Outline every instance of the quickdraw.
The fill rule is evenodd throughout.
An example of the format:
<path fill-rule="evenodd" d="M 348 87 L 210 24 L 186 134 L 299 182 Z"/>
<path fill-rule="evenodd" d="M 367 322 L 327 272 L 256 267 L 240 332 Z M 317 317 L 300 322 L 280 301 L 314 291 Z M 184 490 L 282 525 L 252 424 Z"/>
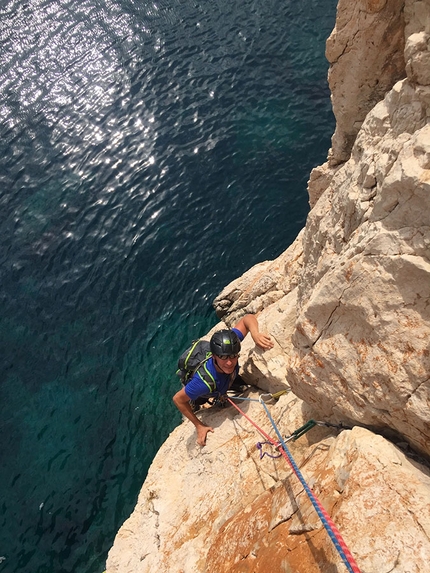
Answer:
<path fill-rule="evenodd" d="M 284 438 L 284 442 L 295 441 L 306 433 L 311 429 L 317 426 L 321 426 L 332 427 L 338 429 L 350 429 L 352 428 L 341 423 L 339 424 L 335 424 L 327 422 L 317 421 L 311 419 L 302 426 L 296 430 L 289 436 Z"/>

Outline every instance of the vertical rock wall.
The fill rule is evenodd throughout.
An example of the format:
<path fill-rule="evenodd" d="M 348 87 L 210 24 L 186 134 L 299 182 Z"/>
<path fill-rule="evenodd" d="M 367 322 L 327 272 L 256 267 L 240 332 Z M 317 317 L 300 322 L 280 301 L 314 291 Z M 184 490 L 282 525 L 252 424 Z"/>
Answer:
<path fill-rule="evenodd" d="M 336 118 L 336 129 L 332 139 L 332 148 L 329 154 L 329 165 L 334 166 L 348 160 L 356 136 L 367 114 L 385 95 L 397 80 L 405 77 L 405 64 L 403 56 L 405 38 L 404 33 L 404 0 L 360 0 L 353 2 L 349 0 L 339 0 L 337 8 L 336 25 L 326 44 L 326 56 L 331 65 L 328 78 L 332 96 L 333 111 Z"/>
<path fill-rule="evenodd" d="M 428 19 L 422 18 L 424 5 L 430 14 L 430 3 L 406 2 L 406 30 L 413 32 L 406 38 L 404 57 L 407 78 L 396 83 L 383 99 L 368 114 L 355 140 L 349 160 L 337 170 L 326 190 L 309 215 L 303 240 L 304 251 L 298 296 L 297 320 L 293 340 L 296 352 L 289 368 L 289 379 L 295 392 L 303 399 L 318 406 L 324 415 L 351 419 L 369 426 L 390 428 L 407 438 L 420 451 L 430 454 L 430 124 L 430 63 Z M 345 85 L 350 80 L 345 70 Z"/>

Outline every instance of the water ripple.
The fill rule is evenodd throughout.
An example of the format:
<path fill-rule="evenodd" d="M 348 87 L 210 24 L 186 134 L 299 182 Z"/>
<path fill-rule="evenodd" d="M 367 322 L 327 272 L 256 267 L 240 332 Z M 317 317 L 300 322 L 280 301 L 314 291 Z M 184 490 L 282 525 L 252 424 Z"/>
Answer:
<path fill-rule="evenodd" d="M 311 167 L 324 160 L 333 128 L 324 60 L 324 42 L 333 24 L 335 1 L 301 3 L 247 0 L 241 3 L 181 1 L 93 0 L 6 0 L 0 9 L 0 154 L 0 264 L 0 347 L 2 443 L 0 485 L 5 495 L 1 521 L 4 538 L 2 572 L 102 572 L 104 557 L 119 526 L 131 511 L 139 488 L 155 452 L 179 418 L 168 398 L 176 388 L 175 359 L 190 339 L 212 327 L 215 319 L 209 303 L 222 287 L 257 261 L 275 257 L 289 244 L 303 224 L 307 211 L 306 183 Z"/>

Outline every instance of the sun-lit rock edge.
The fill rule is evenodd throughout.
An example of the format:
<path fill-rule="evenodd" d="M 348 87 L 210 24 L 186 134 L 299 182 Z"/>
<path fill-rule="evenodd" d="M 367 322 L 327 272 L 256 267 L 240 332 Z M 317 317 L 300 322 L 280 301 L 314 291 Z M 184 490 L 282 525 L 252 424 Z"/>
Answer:
<path fill-rule="evenodd" d="M 367 102 L 359 102 L 361 92 L 370 100 L 367 90 L 345 90 L 355 69 L 342 54 L 362 58 L 364 31 L 356 30 L 357 22 L 387 25 L 387 35 L 395 23 L 403 27 L 404 39 L 396 39 L 404 57 L 402 75 L 397 52 L 392 81 L 362 116 L 352 117 L 356 138 L 342 137 L 352 118 L 341 121 L 342 112 L 336 113 L 337 126 L 328 163 L 313 171 L 309 184 L 311 210 L 306 226 L 292 246 L 276 260 L 261 263 L 227 286 L 214 302 L 218 313 L 230 325 L 246 312 L 258 312 L 262 329 L 270 331 L 276 346 L 268 352 L 259 351 L 247 338 L 242 349 L 243 376 L 266 392 L 290 388 L 294 390 L 267 405 L 285 436 L 311 418 L 349 425 L 351 431 L 317 427 L 289 446 L 304 476 L 334 520 L 363 573 L 426 573 L 430 559 L 430 486 L 428 463 L 415 452 L 429 456 L 429 236 L 430 102 L 428 74 L 430 19 L 430 1 L 367 0 L 355 3 L 339 2 L 336 27 L 326 49 L 331 50 L 352 25 L 355 34 L 332 62 L 330 82 L 336 109 L 363 110 Z M 208 410 L 199 414 L 216 428 L 203 449 L 196 446 L 193 426 L 185 422 L 171 434 L 154 460 L 133 513 L 120 530 L 107 560 L 107 573 L 167 571 L 189 573 L 293 571 L 310 573 L 346 571 L 301 487 L 284 459 L 260 458 L 256 443 L 262 437 L 231 407 L 227 410 Z M 267 431 L 273 433 L 260 403 L 248 402 L 243 409 Z M 371 85 L 385 59 L 381 55 L 374 66 L 366 65 L 364 82 Z M 343 66 L 343 77 L 334 67 Z"/>
<path fill-rule="evenodd" d="M 345 567 L 302 486 L 284 458 L 261 457 L 256 443 L 265 441 L 248 421 L 231 406 L 224 410 L 209 409 L 199 415 L 215 429 L 205 448 L 197 447 L 193 425 L 185 423 L 176 428 L 157 454 L 143 486 L 134 512 L 119 531 L 107 562 L 107 573 L 200 573 L 294 571 L 298 573 L 343 572 Z M 349 549 L 363 572 L 374 573 L 393 571 L 424 573 L 430 558 L 430 471 L 416 459 L 405 455 L 406 443 L 393 444 L 364 428 L 344 429 L 315 427 L 288 447 L 304 478 L 335 523 Z M 288 435 L 316 416 L 315 412 L 291 392 L 280 397 L 278 401 L 268 401 L 268 407 L 282 435 Z M 246 414 L 266 432 L 275 435 L 261 404 L 254 401 L 240 404 Z M 262 451 L 275 456 L 279 451 L 265 443 Z M 254 390 L 248 395 L 255 400 L 260 394 Z"/>

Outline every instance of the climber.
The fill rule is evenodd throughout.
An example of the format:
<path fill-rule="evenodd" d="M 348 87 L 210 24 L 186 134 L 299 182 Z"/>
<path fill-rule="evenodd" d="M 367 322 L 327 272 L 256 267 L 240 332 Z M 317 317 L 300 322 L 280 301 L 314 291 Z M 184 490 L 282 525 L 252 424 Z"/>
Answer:
<path fill-rule="evenodd" d="M 205 402 L 211 397 L 225 398 L 228 390 L 234 387 L 234 382 L 239 378 L 238 374 L 239 370 L 238 359 L 242 341 L 246 335 L 250 333 L 256 345 L 264 349 L 269 349 L 273 347 L 272 339 L 268 334 L 260 332 L 257 318 L 251 314 L 246 314 L 232 329 L 216 331 L 210 341 L 211 357 L 206 361 L 204 366 L 207 374 L 214 383 L 213 391 L 208 393 L 208 384 L 197 371 L 180 391 L 173 396 L 173 402 L 181 413 L 195 425 L 197 433 L 197 443 L 201 446 L 205 446 L 207 434 L 214 431 L 212 427 L 205 425 L 194 413 L 192 404 Z"/>

